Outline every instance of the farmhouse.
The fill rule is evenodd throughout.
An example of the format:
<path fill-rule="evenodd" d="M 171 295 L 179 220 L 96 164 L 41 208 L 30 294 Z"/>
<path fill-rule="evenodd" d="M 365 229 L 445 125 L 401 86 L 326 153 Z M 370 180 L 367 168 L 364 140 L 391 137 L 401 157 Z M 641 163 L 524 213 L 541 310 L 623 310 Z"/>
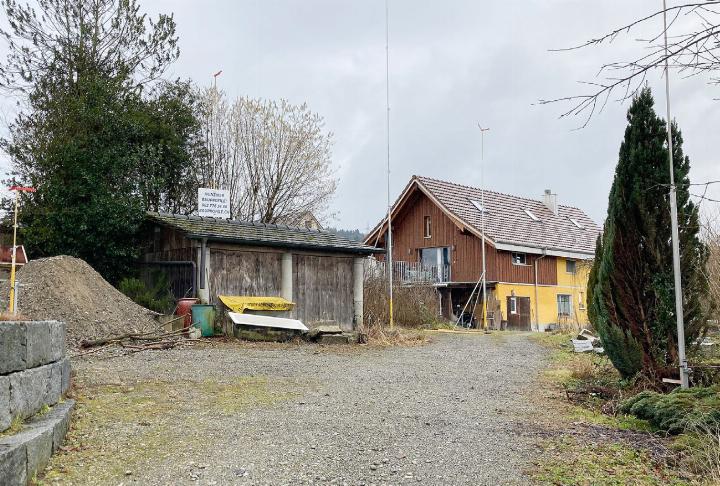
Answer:
<path fill-rule="evenodd" d="M 204 303 L 218 304 L 218 295 L 241 296 L 279 296 L 296 303 L 289 317 L 301 320 L 309 327 L 319 323 L 333 321 L 345 330 L 352 330 L 363 320 L 363 262 L 366 257 L 380 250 L 324 231 L 231 220 L 148 212 L 146 224 L 146 247 L 144 253 L 144 263 L 162 270 L 169 276 L 176 297 L 197 296 Z"/>
<path fill-rule="evenodd" d="M 457 318 L 465 307 L 482 275 L 482 236 L 484 227 L 486 272 L 486 286 L 488 298 L 487 320 L 490 326 L 524 330 L 539 330 L 558 325 L 582 325 L 587 323 L 586 300 L 587 276 L 600 229 L 581 209 L 557 204 L 557 196 L 546 190 L 542 200 L 533 200 L 456 184 L 414 175 L 392 208 L 392 236 L 393 276 L 404 285 L 435 285 L 441 296 L 442 314 L 447 318 Z M 365 244 L 386 248 L 387 218 L 366 235 Z M 482 316 L 482 299 L 474 299 L 478 309 L 468 308 L 466 313 Z"/>

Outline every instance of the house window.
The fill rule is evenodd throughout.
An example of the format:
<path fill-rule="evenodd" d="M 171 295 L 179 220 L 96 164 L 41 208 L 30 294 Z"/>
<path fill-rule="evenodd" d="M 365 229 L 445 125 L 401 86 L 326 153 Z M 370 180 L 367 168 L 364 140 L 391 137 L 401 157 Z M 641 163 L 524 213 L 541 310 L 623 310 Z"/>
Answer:
<path fill-rule="evenodd" d="M 574 260 L 566 260 L 566 272 L 571 274 L 575 274 L 576 272 L 576 261 Z"/>
<path fill-rule="evenodd" d="M 558 316 L 568 316 L 572 315 L 572 305 L 571 296 L 566 294 L 558 294 L 557 298 Z"/>
<path fill-rule="evenodd" d="M 525 253 L 515 253 L 515 252 L 511 254 L 512 259 L 512 263 L 515 265 L 525 265 L 527 264 L 527 260 L 526 255 Z"/>
<path fill-rule="evenodd" d="M 430 238 L 431 236 L 431 229 L 432 231 L 431 224 L 431 220 L 430 216 L 425 216 L 424 219 L 424 238 Z"/>
<path fill-rule="evenodd" d="M 510 300 L 510 306 L 509 313 L 512 314 L 517 314 L 517 298 L 515 297 L 511 297 Z"/>
<path fill-rule="evenodd" d="M 586 292 L 583 291 L 579 292 L 578 301 L 578 306 L 580 310 L 585 310 L 586 308 L 586 300 L 585 293 Z"/>

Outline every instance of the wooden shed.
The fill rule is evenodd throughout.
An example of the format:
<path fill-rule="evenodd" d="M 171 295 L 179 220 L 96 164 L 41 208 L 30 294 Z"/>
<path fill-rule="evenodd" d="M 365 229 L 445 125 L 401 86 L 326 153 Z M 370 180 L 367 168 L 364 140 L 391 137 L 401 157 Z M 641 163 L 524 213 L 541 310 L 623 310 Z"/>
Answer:
<path fill-rule="evenodd" d="M 366 257 L 382 250 L 340 236 L 330 232 L 276 225 L 161 213 L 148 213 L 146 225 L 146 247 L 144 253 L 144 262 L 169 270 L 174 290 L 182 289 L 182 295 L 195 295 L 204 303 L 218 304 L 218 295 L 261 296 L 279 296 L 296 303 L 290 317 L 302 320 L 309 327 L 321 322 L 333 321 L 346 330 L 353 330 L 363 319 L 363 264 Z"/>

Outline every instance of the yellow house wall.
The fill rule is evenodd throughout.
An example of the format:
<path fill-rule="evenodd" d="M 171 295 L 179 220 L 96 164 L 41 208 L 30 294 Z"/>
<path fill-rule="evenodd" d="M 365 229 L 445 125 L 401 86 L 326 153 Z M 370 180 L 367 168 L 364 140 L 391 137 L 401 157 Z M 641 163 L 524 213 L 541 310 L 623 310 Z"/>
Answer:
<path fill-rule="evenodd" d="M 557 258 L 557 285 L 537 285 L 538 306 L 535 300 L 536 293 L 534 285 L 502 282 L 497 283 L 493 294 L 500 302 L 503 320 L 507 320 L 507 297 L 514 295 L 518 297 L 530 297 L 530 315 L 531 329 L 543 331 L 549 324 L 557 324 L 570 327 L 582 327 L 588 324 L 586 299 L 587 293 L 586 289 L 590 265 L 589 261 L 577 260 L 575 274 L 566 272 L 566 258 Z M 571 295 L 573 313 L 569 318 L 565 317 L 558 319 L 557 304 L 557 294 L 566 294 Z M 536 321 L 536 313 L 540 315 Z M 539 330 L 535 325 L 539 323 Z"/>

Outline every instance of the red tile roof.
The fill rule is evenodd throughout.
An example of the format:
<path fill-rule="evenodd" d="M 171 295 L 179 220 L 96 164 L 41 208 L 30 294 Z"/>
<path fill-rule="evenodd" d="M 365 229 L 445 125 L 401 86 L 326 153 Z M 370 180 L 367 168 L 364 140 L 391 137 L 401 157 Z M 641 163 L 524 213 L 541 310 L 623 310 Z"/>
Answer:
<path fill-rule="evenodd" d="M 485 233 L 495 244 L 504 244 L 560 251 L 594 254 L 596 239 L 600 232 L 598 225 L 580 209 L 570 206 L 558 205 L 557 216 L 541 201 L 485 190 L 484 194 L 485 220 Z M 445 209 L 479 232 L 482 225 L 482 213 L 471 201 L 482 201 L 481 189 L 430 178 L 416 176 L 412 177 L 435 198 Z M 540 221 L 534 221 L 524 210 L 532 212 Z M 577 227 L 570 219 L 577 220 L 582 228 Z"/>
<path fill-rule="evenodd" d="M 485 214 L 485 236 L 499 249 L 540 253 L 545 250 L 550 254 L 583 258 L 594 256 L 596 240 L 601 231 L 597 224 L 580 209 L 570 206 L 558 205 L 558 215 L 554 214 L 542 201 L 486 190 L 484 194 Z M 482 214 L 472 201 L 480 202 L 483 198 L 480 189 L 426 177 L 414 176 L 393 205 L 393 213 L 399 211 L 402 202 L 407 200 L 405 196 L 414 190 L 421 190 L 437 203 L 450 217 L 466 227 L 479 237 L 482 229 Z M 365 238 L 365 242 L 375 241 L 385 229 L 387 220 L 383 219 Z M 533 220 L 525 211 L 530 211 L 538 220 Z M 581 227 L 576 226 L 571 219 L 575 220 Z"/>

